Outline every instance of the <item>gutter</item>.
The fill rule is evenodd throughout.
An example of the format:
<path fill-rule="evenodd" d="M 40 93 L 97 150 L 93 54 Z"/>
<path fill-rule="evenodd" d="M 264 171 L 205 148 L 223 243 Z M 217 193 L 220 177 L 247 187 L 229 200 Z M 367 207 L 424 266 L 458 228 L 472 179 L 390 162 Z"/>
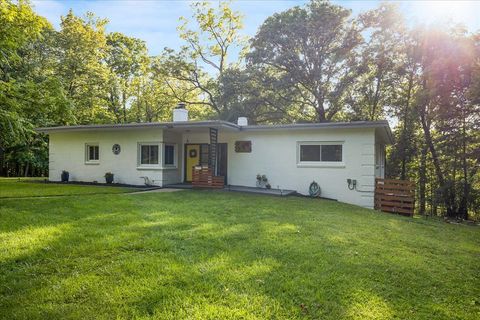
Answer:
<path fill-rule="evenodd" d="M 164 129 L 185 128 L 222 128 L 237 131 L 250 132 L 254 132 L 278 130 L 296 130 L 329 129 L 369 128 L 384 128 L 391 144 L 394 141 L 392 132 L 391 132 L 388 121 L 384 120 L 378 121 L 335 122 L 313 123 L 291 124 L 267 125 L 254 125 L 240 126 L 231 122 L 220 120 L 208 120 L 206 121 L 192 121 L 170 122 L 131 123 L 125 124 L 109 124 L 87 125 L 49 127 L 35 128 L 36 132 L 47 134 L 51 132 L 68 132 L 92 130 L 119 130 L 145 128 L 160 128 Z"/>
<path fill-rule="evenodd" d="M 346 122 L 335 122 L 313 123 L 291 124 L 269 125 L 251 125 L 239 127 L 241 131 L 252 131 L 275 130 L 287 130 L 310 129 L 326 129 L 337 128 L 335 129 L 344 128 L 370 128 L 385 127 L 389 127 L 388 121 L 384 120 L 379 121 L 368 121 Z"/>
<path fill-rule="evenodd" d="M 119 130 L 126 129 L 149 128 L 161 128 L 165 129 L 182 128 L 194 128 L 215 127 L 220 128 L 220 127 L 239 130 L 241 128 L 237 125 L 226 121 L 214 120 L 209 121 L 200 121 L 196 122 L 192 121 L 178 122 L 163 122 L 141 123 L 115 124 L 84 125 L 68 126 L 46 127 L 35 128 L 34 131 L 41 133 L 45 133 L 67 131 L 102 130 Z"/>

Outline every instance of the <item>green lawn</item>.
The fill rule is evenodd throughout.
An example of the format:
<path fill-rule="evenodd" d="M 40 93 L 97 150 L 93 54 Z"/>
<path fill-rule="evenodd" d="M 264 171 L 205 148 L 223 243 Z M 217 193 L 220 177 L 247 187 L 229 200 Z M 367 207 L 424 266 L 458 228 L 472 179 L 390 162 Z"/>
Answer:
<path fill-rule="evenodd" d="M 84 195 L 65 197 L 17 199 L 0 199 L 0 319 L 129 319 L 133 318 L 182 319 L 388 319 L 480 319 L 480 231 L 478 227 L 446 224 L 442 222 L 391 215 L 335 202 L 293 197 L 284 198 L 213 191 L 184 191 L 171 193 Z M 9 182 L 0 185 L 2 193 L 11 186 Z M 83 187 L 91 192 L 99 191 L 98 187 Z M 77 186 L 60 186 L 71 191 Z"/>
<path fill-rule="evenodd" d="M 0 198 L 32 197 L 50 196 L 59 195 L 69 195 L 92 194 L 103 194 L 122 193 L 130 191 L 134 191 L 132 189 L 120 187 L 100 186 L 70 185 L 66 186 L 63 184 L 59 184 L 43 183 L 43 179 L 21 178 L 0 178 Z"/>

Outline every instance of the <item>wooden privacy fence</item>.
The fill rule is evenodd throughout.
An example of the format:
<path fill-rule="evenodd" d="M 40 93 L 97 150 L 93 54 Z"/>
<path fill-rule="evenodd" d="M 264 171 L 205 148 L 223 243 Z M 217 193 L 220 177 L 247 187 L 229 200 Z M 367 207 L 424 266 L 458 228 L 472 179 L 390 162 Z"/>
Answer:
<path fill-rule="evenodd" d="M 375 182 L 375 209 L 387 212 L 396 213 L 404 215 L 412 216 L 414 212 L 415 198 L 415 187 L 414 183 L 406 180 L 381 179 L 377 178 Z"/>
<path fill-rule="evenodd" d="M 224 176 L 214 176 L 212 173 L 212 169 L 208 167 L 193 167 L 192 182 L 192 186 L 195 188 L 216 188 L 220 189 L 224 187 Z"/>

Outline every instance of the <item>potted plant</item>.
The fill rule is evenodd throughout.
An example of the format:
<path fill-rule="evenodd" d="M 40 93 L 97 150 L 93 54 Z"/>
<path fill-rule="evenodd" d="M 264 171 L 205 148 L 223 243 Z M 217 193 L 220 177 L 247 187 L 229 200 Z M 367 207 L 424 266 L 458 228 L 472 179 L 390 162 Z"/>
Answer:
<path fill-rule="evenodd" d="M 112 184 L 114 179 L 114 174 L 110 172 L 107 172 L 104 177 L 105 177 L 106 183 L 108 184 Z"/>
<path fill-rule="evenodd" d="M 65 170 L 63 170 L 61 174 L 61 181 L 64 182 L 68 182 L 69 180 L 69 172 Z"/>
<path fill-rule="evenodd" d="M 262 179 L 262 177 L 259 173 L 258 175 L 257 173 L 256 178 L 257 182 L 256 180 L 257 187 L 261 187 Z"/>

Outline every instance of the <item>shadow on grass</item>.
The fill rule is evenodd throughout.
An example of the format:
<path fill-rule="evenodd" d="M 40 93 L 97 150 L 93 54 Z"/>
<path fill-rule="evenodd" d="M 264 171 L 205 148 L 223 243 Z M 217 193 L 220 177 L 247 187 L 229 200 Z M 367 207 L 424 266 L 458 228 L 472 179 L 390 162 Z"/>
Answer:
<path fill-rule="evenodd" d="M 92 203 L 86 203 L 79 198 L 68 202 L 39 200 L 35 203 L 9 204 L 1 217 L 12 218 L 10 226 L 2 225 L 1 232 L 20 232 L 26 227 L 49 228 L 68 223 L 69 227 L 26 253 L 2 261 L 0 265 L 0 309 L 5 316 L 12 318 L 102 317 L 215 318 L 348 318 L 449 318 L 455 315 L 468 318 L 468 311 L 457 298 L 475 292 L 462 276 L 432 269 L 440 264 L 452 267 L 441 253 L 425 257 L 422 252 L 415 252 L 415 241 L 405 229 L 405 220 L 397 217 L 390 218 L 356 207 L 304 199 L 283 199 L 260 196 L 189 192 L 178 194 L 97 197 Z M 463 274 L 475 276 L 474 261 L 468 256 L 469 250 L 452 251 L 447 247 L 447 253 L 453 253 L 469 262 Z M 443 243 L 439 240 L 431 245 L 431 250 L 440 250 Z M 17 209 L 24 213 L 19 221 L 13 217 Z M 423 226 L 407 225 L 419 232 Z M 432 230 L 427 229 L 422 237 L 428 237 Z"/>

